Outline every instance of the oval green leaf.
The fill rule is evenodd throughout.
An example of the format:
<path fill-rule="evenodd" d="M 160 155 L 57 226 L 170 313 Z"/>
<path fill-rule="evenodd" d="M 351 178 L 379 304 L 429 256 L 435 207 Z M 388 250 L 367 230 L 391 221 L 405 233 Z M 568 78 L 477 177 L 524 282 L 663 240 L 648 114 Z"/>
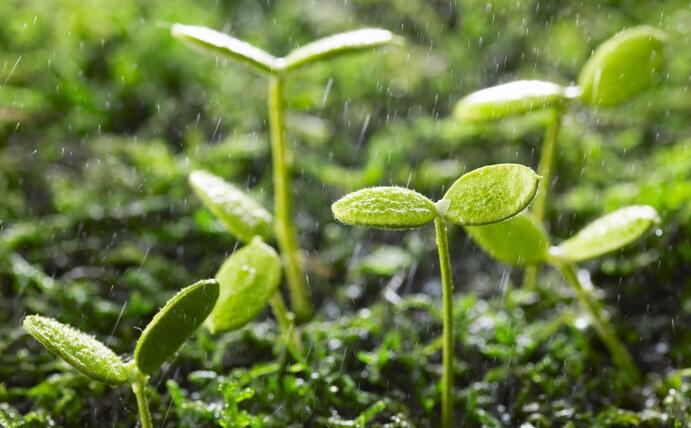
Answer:
<path fill-rule="evenodd" d="M 345 54 L 372 49 L 389 44 L 401 39 L 388 30 L 372 28 L 367 28 L 343 33 L 330 36 L 307 44 L 290 52 L 286 57 L 278 60 L 283 71 L 291 71 L 306 65 L 322 60 Z"/>
<path fill-rule="evenodd" d="M 203 26 L 195 26 L 179 24 L 174 24 L 171 28 L 171 34 L 175 37 L 196 46 L 248 64 L 264 72 L 271 73 L 276 69 L 276 58 L 267 52 L 248 43 L 225 34 Z"/>
<path fill-rule="evenodd" d="M 128 371 L 121 359 L 108 347 L 88 334 L 50 318 L 37 315 L 30 315 L 23 319 L 23 328 L 40 343 L 50 351 L 64 360 L 81 373 L 93 379 L 107 384 L 116 385 L 125 383 L 128 379 Z"/>
<path fill-rule="evenodd" d="M 135 348 L 134 359 L 136 364 L 140 371 L 146 374 L 152 374 L 158 370 L 166 360 L 172 357 L 182 345 L 206 319 L 212 310 L 219 296 L 219 283 L 212 279 L 197 282 L 181 290 L 165 304 L 143 331 Z"/>
<path fill-rule="evenodd" d="M 193 171 L 188 178 L 193 189 L 206 207 L 220 220 L 233 235 L 244 242 L 249 242 L 253 237 L 258 236 L 268 239 L 272 237 L 272 215 L 263 207 L 251 197 L 236 187 L 217 176 L 205 171 Z"/>
<path fill-rule="evenodd" d="M 469 226 L 490 224 L 504 220 L 517 214 L 528 206 L 536 194 L 540 177 L 531 169 L 522 165 L 507 163 L 481 167 L 463 175 L 451 186 L 442 199 L 437 204 L 438 212 L 453 223 Z"/>
<path fill-rule="evenodd" d="M 666 37 L 662 31 L 649 26 L 639 26 L 621 32 L 604 42 L 595 52 L 582 69 L 577 82 L 583 91 L 581 98 L 584 103 L 597 106 L 607 106 L 619 104 L 626 101 L 651 85 L 656 73 L 662 66 L 664 42 Z"/>
<path fill-rule="evenodd" d="M 454 112 L 455 118 L 461 121 L 473 122 L 498 120 L 503 118 L 556 107 L 562 104 L 573 90 L 551 82 L 532 80 L 523 80 L 500 85 L 480 90 L 464 97 L 457 103 Z"/>
<path fill-rule="evenodd" d="M 577 262 L 597 257 L 621 248 L 636 240 L 649 230 L 654 225 L 659 223 L 659 217 L 654 207 L 642 205 L 626 207 L 613 212 L 602 217 L 589 224 L 575 235 L 562 243 L 553 250 L 556 256 L 573 262 Z"/>
<path fill-rule="evenodd" d="M 486 252 L 496 260 L 515 266 L 538 263 L 546 261 L 549 249 L 549 239 L 542 225 L 529 214 L 520 214 L 501 222 L 482 226 L 469 226 L 465 229 L 475 242 Z"/>
<path fill-rule="evenodd" d="M 233 253 L 223 264 L 216 275 L 216 279 L 220 286 L 220 295 L 214 309 L 204 325 L 213 333 L 238 329 L 254 319 L 266 305 L 273 294 L 277 291 L 281 278 L 281 261 L 279 256 L 273 248 L 263 242 L 260 238 L 256 237 L 249 244 Z"/>
<path fill-rule="evenodd" d="M 349 194 L 334 203 L 331 208 L 335 218 L 340 222 L 353 225 L 387 229 L 400 229 L 421 227 L 433 221 L 437 214 L 435 204 L 424 196 L 410 189 L 399 187 L 374 187 L 360 190 Z"/>

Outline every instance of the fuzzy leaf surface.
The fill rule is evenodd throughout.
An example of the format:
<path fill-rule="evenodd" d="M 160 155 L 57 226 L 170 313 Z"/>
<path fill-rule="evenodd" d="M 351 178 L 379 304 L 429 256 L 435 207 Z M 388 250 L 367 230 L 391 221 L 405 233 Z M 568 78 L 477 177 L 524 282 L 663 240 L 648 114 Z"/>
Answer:
<path fill-rule="evenodd" d="M 544 262 L 547 258 L 549 247 L 548 237 L 542 226 L 530 214 L 521 214 L 497 223 L 481 226 L 469 226 L 465 229 L 472 238 L 484 251 L 497 260 L 515 266 Z"/>

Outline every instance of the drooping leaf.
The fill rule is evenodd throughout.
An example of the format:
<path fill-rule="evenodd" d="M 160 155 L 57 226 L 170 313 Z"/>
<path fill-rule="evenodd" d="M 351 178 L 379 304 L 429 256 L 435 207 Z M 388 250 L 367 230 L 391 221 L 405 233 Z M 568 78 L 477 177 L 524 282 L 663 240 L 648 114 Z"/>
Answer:
<path fill-rule="evenodd" d="M 654 207 L 642 205 L 643 206 L 631 206 L 619 209 L 596 220 L 586 226 L 574 236 L 561 243 L 554 251 L 557 256 L 573 262 L 577 262 L 597 257 L 621 248 L 638 239 L 654 225 L 659 223 L 659 217 Z"/>
<path fill-rule="evenodd" d="M 236 187 L 217 176 L 205 171 L 193 171 L 188 178 L 193 189 L 204 204 L 226 227 L 235 236 L 245 242 L 249 242 L 254 236 L 260 236 L 266 239 L 271 238 L 273 232 L 272 225 L 272 215 L 263 207 L 251 197 Z"/>
<path fill-rule="evenodd" d="M 343 33 L 330 36 L 307 44 L 290 52 L 287 56 L 279 60 L 282 70 L 287 71 L 291 71 L 301 67 L 324 59 L 328 59 L 336 56 L 360 51 L 369 50 L 389 44 L 401 38 L 387 30 L 372 28 L 367 28 Z"/>
<path fill-rule="evenodd" d="M 216 279 L 220 286 L 220 295 L 214 309 L 205 324 L 212 333 L 238 329 L 254 319 L 257 315 L 266 305 L 271 297 L 277 290 L 281 279 L 281 261 L 279 256 L 273 248 L 256 236 L 249 244 L 233 253 L 223 264 L 216 275 Z"/>
<path fill-rule="evenodd" d="M 444 217 L 457 224 L 470 226 L 494 223 L 512 217 L 527 207 L 536 194 L 540 177 L 531 169 L 522 165 L 506 163 L 482 167 L 469 172 L 460 177 L 449 189 L 444 196 L 437 204 L 437 208 Z"/>
<path fill-rule="evenodd" d="M 267 52 L 248 43 L 225 34 L 206 27 L 178 24 L 174 24 L 171 28 L 171 34 L 175 37 L 190 43 L 194 45 L 225 56 L 251 65 L 264 72 L 271 73 L 276 70 L 276 58 Z"/>
<path fill-rule="evenodd" d="M 583 91 L 581 98 L 584 103 L 599 106 L 607 106 L 619 104 L 626 101 L 651 85 L 654 79 L 655 74 L 661 67 L 663 59 L 663 51 L 666 35 L 658 29 L 648 26 L 639 26 L 621 32 L 604 42 L 595 52 L 582 69 L 577 82 Z"/>
<path fill-rule="evenodd" d="M 108 347 L 93 337 L 72 327 L 61 323 L 54 319 L 37 315 L 30 315 L 24 319 L 23 326 L 26 331 L 47 349 L 64 360 L 84 375 L 101 382 L 113 385 L 124 384 L 128 379 L 128 371 L 121 359 Z"/>
<path fill-rule="evenodd" d="M 466 231 L 480 247 L 492 257 L 505 263 L 517 266 L 543 262 L 547 259 L 549 244 L 548 237 L 541 224 L 528 214 L 520 214 L 500 222 L 482 226 L 466 226 Z"/>
<path fill-rule="evenodd" d="M 219 296 L 219 284 L 215 279 L 199 281 L 181 290 L 163 306 L 143 331 L 136 345 L 134 356 L 135 362 L 140 371 L 146 374 L 151 374 L 158 370 L 164 362 L 170 358 L 206 319 L 212 310 Z"/>
<path fill-rule="evenodd" d="M 391 229 L 414 228 L 423 226 L 433 221 L 437 214 L 435 204 L 424 196 L 410 189 L 399 187 L 374 187 L 360 190 L 349 194 L 334 203 L 331 208 L 335 218 L 342 223 L 379 228 Z"/>
<path fill-rule="evenodd" d="M 524 80 L 507 83 L 473 92 L 460 100 L 456 105 L 454 112 L 455 118 L 461 121 L 475 122 L 480 121 L 491 121 L 544 109 L 557 107 L 574 93 L 574 88 L 566 88 L 551 82 L 532 80 Z"/>

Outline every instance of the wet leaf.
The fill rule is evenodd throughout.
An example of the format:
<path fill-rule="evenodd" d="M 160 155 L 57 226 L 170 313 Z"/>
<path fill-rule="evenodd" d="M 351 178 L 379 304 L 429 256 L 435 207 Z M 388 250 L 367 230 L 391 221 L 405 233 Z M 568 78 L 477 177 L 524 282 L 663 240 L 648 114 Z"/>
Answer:
<path fill-rule="evenodd" d="M 641 237 L 654 225 L 659 223 L 659 216 L 653 207 L 643 205 L 622 208 L 604 216 L 589 224 L 575 235 L 562 243 L 554 249 L 555 254 L 559 257 L 575 262 L 591 259 L 621 248 Z"/>
<path fill-rule="evenodd" d="M 225 34 L 203 26 L 195 26 L 179 24 L 174 24 L 171 29 L 171 34 L 175 37 L 190 43 L 195 46 L 203 48 L 210 51 L 253 66 L 261 71 L 271 73 L 276 69 L 276 58 L 267 52 L 248 43 Z"/>
<path fill-rule="evenodd" d="M 182 345 L 206 319 L 213 308 L 219 296 L 219 283 L 212 279 L 197 282 L 183 289 L 170 299 L 156 315 L 143 331 L 135 349 L 134 357 L 136 364 L 140 371 L 146 374 L 151 374 L 158 370 L 165 361 L 172 357 Z"/>
<path fill-rule="evenodd" d="M 437 214 L 434 203 L 424 196 L 410 189 L 399 187 L 374 187 L 360 190 L 349 194 L 332 204 L 332 211 L 336 220 L 347 224 L 389 229 L 415 228 L 423 226 L 433 221 Z"/>
<path fill-rule="evenodd" d="M 565 88 L 555 83 L 535 80 L 523 80 L 500 85 L 480 90 L 467 95 L 458 102 L 454 111 L 455 118 L 461 121 L 491 121 L 507 117 L 559 106 L 568 98 L 570 93 L 575 91 L 571 88 Z"/>
<path fill-rule="evenodd" d="M 263 207 L 251 197 L 236 187 L 217 176 L 205 171 L 193 171 L 188 178 L 193 189 L 206 207 L 220 220 L 233 235 L 245 242 L 249 242 L 253 237 L 258 236 L 268 239 L 272 237 L 272 215 Z"/>
<path fill-rule="evenodd" d="M 266 305 L 273 294 L 277 291 L 281 278 L 281 260 L 275 250 L 256 236 L 249 244 L 233 253 L 223 264 L 216 275 L 216 279 L 220 286 L 220 295 L 214 309 L 205 324 L 212 333 L 238 329 L 254 319 Z"/>
<path fill-rule="evenodd" d="M 53 353 L 61 358 L 83 374 L 95 380 L 113 385 L 124 384 L 128 379 L 128 371 L 121 359 L 108 347 L 93 337 L 72 327 L 61 323 L 54 319 L 37 315 L 30 315 L 25 318 L 23 322 L 24 329 L 41 344 Z"/>
<path fill-rule="evenodd" d="M 467 232 L 478 245 L 493 258 L 505 263 L 518 266 L 535 263 L 544 262 L 547 258 L 549 247 L 548 237 L 541 224 L 528 214 L 519 214 L 507 220 L 492 224 L 481 226 L 470 226 L 466 227 Z"/>
<path fill-rule="evenodd" d="M 292 51 L 285 57 L 279 60 L 284 71 L 290 71 L 321 60 L 331 58 L 340 55 L 373 49 L 393 42 L 401 38 L 387 30 L 370 28 L 352 31 L 334 35 L 309 43 Z"/>
<path fill-rule="evenodd" d="M 602 106 L 616 105 L 626 101 L 651 85 L 655 74 L 661 67 L 663 59 L 663 49 L 666 36 L 661 30 L 648 26 L 639 26 L 620 32 L 601 45 L 582 69 L 577 82 L 583 91 L 581 98 L 583 102 L 591 105 Z"/>
<path fill-rule="evenodd" d="M 437 204 L 437 208 L 444 217 L 457 224 L 470 226 L 494 223 L 512 217 L 527 207 L 536 194 L 540 177 L 531 169 L 522 165 L 509 163 L 488 166 L 476 169 L 463 175 L 451 186 L 442 199 Z"/>

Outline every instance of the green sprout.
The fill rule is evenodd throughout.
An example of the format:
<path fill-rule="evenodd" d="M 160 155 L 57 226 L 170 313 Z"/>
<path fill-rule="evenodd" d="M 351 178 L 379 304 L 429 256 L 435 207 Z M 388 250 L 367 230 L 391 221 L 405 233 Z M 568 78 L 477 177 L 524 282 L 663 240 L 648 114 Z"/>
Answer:
<path fill-rule="evenodd" d="M 332 212 L 337 220 L 346 224 L 386 229 L 406 229 L 422 227 L 434 221 L 441 275 L 443 306 L 442 360 L 443 364 L 441 386 L 442 428 L 449 428 L 453 419 L 452 395 L 453 373 L 453 343 L 452 306 L 453 286 L 451 266 L 448 244 L 447 221 L 460 225 L 485 225 L 501 221 L 514 216 L 526 208 L 535 196 L 540 178 L 529 168 L 516 164 L 499 164 L 476 169 L 461 176 L 449 189 L 441 200 L 435 202 L 412 190 L 400 187 L 376 187 L 363 189 L 344 196 L 332 205 Z"/>
<path fill-rule="evenodd" d="M 136 345 L 133 360 L 126 363 L 108 347 L 93 337 L 81 331 L 50 318 L 38 315 L 27 316 L 23 321 L 23 327 L 29 334 L 51 352 L 65 361 L 79 372 L 96 381 L 115 386 L 129 383 L 135 395 L 142 428 L 153 428 L 146 389 L 149 377 L 171 358 L 204 321 L 211 312 L 219 296 L 219 286 L 216 280 L 202 280 L 181 290 L 163 306 L 143 331 Z"/>
<path fill-rule="evenodd" d="M 542 146 L 538 172 L 543 178 L 539 191 L 532 206 L 532 212 L 539 222 L 545 222 L 545 214 L 557 152 L 557 143 L 563 115 L 576 100 L 590 107 L 612 106 L 624 103 L 653 84 L 656 73 L 662 67 L 665 33 L 650 26 L 640 26 L 622 31 L 603 43 L 583 67 L 578 78 L 577 86 L 564 87 L 555 83 L 536 80 L 517 81 L 488 88 L 467 95 L 458 102 L 453 116 L 460 122 L 480 122 L 495 121 L 508 117 L 544 110 L 550 114 Z M 524 287 L 533 287 L 537 277 L 538 265 L 527 265 L 524 276 Z"/>
<path fill-rule="evenodd" d="M 619 339 L 595 296 L 592 285 L 589 281 L 587 275 L 579 275 L 574 264 L 596 258 L 621 248 L 633 242 L 642 236 L 659 221 L 658 213 L 651 206 L 629 206 L 606 215 L 589 224 L 576 234 L 557 246 L 551 246 L 549 236 L 540 222 L 532 214 L 521 214 L 503 222 L 485 226 L 465 228 L 468 233 L 480 247 L 495 259 L 514 266 L 523 266 L 535 263 L 548 263 L 560 271 L 575 293 L 580 305 L 587 313 L 598 335 L 609 351 L 615 364 L 624 372 L 628 379 L 636 383 L 640 381 L 641 377 L 633 359 L 624 345 Z"/>
<path fill-rule="evenodd" d="M 344 54 L 370 50 L 401 40 L 391 32 L 381 29 L 363 29 L 335 35 L 307 44 L 294 50 L 284 57 L 276 57 L 261 49 L 241 40 L 205 27 L 174 24 L 171 30 L 173 36 L 210 51 L 247 64 L 269 77 L 268 93 L 269 121 L 272 157 L 274 195 L 275 233 L 282 256 L 292 307 L 297 317 L 304 320 L 311 316 L 312 308 L 300 254 L 297 235 L 292 221 L 291 182 L 291 167 L 286 140 L 283 86 L 286 79 L 292 72 L 320 61 Z"/>

